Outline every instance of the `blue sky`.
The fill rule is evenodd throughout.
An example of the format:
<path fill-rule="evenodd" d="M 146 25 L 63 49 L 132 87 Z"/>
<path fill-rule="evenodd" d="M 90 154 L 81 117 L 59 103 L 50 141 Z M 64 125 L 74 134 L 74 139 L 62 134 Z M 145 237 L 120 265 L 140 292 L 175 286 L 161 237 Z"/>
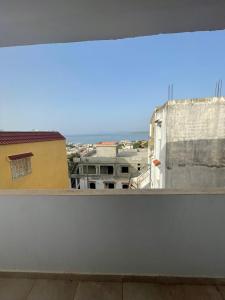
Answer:
<path fill-rule="evenodd" d="M 0 48 L 0 129 L 9 130 L 58 130 L 65 134 L 101 133 L 131 131 L 147 131 L 150 117 L 154 107 L 164 103 L 167 99 L 168 83 L 174 83 L 174 98 L 197 97 L 213 96 L 215 87 L 216 81 L 222 78 L 225 86 L 225 30 L 215 32 L 204 32 L 175 34 L 110 41 L 103 41 L 5 48 Z"/>

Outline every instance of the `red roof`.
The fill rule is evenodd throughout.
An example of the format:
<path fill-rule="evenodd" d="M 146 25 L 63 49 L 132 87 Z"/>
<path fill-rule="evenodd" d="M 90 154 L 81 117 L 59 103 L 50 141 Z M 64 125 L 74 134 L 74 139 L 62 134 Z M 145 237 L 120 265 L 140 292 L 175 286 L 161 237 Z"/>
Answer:
<path fill-rule="evenodd" d="M 0 131 L 0 145 L 18 144 L 27 143 L 41 142 L 48 141 L 61 140 L 65 140 L 65 137 L 58 132 L 37 131 L 25 132 L 14 132 Z"/>

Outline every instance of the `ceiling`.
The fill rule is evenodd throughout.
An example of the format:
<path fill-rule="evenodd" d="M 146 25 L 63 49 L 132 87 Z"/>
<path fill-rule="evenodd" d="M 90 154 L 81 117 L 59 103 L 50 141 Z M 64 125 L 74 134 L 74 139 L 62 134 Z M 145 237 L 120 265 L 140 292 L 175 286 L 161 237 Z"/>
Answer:
<path fill-rule="evenodd" d="M 59 43 L 92 40 L 109 39 L 113 39 L 176 32 L 191 31 L 225 29 L 225 0 L 0 0 L 0 46 L 7 46 L 31 44 L 54 43 Z"/>

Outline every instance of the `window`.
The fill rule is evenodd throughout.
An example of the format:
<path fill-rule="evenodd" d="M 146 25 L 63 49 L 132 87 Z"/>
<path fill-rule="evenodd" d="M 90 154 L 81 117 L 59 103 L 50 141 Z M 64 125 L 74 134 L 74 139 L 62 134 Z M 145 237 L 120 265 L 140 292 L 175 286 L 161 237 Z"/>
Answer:
<path fill-rule="evenodd" d="M 122 166 L 121 169 L 121 173 L 129 173 L 129 167 L 127 166 Z"/>
<path fill-rule="evenodd" d="M 30 174 L 32 170 L 31 169 L 31 158 L 29 157 L 25 157 L 27 158 L 16 159 L 11 161 L 11 167 L 12 179 L 14 180 L 20 177 L 26 176 L 26 175 Z"/>
<path fill-rule="evenodd" d="M 129 184 L 125 183 L 123 184 L 122 185 L 122 189 L 128 189 L 129 188 Z"/>
<path fill-rule="evenodd" d="M 87 165 L 89 166 L 85 165 L 83 167 L 83 174 L 96 174 L 96 166 L 94 165 Z"/>
<path fill-rule="evenodd" d="M 105 174 L 110 175 L 114 173 L 114 169 L 113 166 L 100 166 L 100 174 Z"/>
<path fill-rule="evenodd" d="M 115 187 L 115 183 L 111 182 L 106 182 L 105 185 L 105 189 L 114 189 Z"/>
<path fill-rule="evenodd" d="M 89 182 L 88 184 L 88 188 L 91 189 L 96 189 L 96 183 L 94 182 Z"/>

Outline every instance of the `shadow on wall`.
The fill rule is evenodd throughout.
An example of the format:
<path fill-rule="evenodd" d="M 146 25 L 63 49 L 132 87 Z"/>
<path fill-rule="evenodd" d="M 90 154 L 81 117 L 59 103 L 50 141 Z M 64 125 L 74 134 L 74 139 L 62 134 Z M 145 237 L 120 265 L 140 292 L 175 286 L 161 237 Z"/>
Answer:
<path fill-rule="evenodd" d="M 165 174 L 166 178 L 165 183 L 165 188 L 194 188 L 192 187 L 201 188 L 218 188 L 225 187 L 225 139 L 198 139 L 194 140 L 171 142 L 166 143 L 166 151 Z"/>

